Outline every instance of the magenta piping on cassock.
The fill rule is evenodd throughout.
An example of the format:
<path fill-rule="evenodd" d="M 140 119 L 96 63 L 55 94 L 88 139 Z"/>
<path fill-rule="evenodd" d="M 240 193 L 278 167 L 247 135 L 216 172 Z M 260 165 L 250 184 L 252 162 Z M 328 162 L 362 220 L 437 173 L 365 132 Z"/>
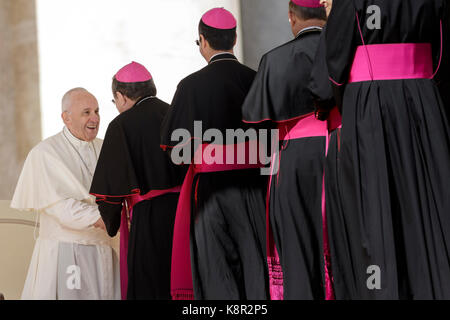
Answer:
<path fill-rule="evenodd" d="M 436 70 L 433 74 L 431 78 L 434 78 L 435 76 L 438 72 L 440 68 L 442 60 L 443 54 L 443 23 L 441 19 L 440 24 L 440 57 L 437 69 Z"/>
<path fill-rule="evenodd" d="M 340 83 L 336 82 L 333 78 L 329 77 L 329 80 L 334 84 L 337 86 L 343 86 L 344 84 L 345 83 Z"/>

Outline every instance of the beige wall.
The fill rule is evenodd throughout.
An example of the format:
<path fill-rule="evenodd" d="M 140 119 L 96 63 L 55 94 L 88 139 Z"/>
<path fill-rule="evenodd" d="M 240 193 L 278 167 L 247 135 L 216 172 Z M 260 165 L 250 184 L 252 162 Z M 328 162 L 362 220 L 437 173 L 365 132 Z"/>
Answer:
<path fill-rule="evenodd" d="M 20 299 L 31 259 L 35 243 L 35 237 L 37 238 L 39 234 L 39 226 L 35 227 L 37 215 L 32 212 L 27 212 L 15 210 L 10 208 L 10 201 L 0 200 L 0 293 L 4 294 L 6 300 L 15 300 Z M 118 235 L 113 239 L 112 246 L 119 257 L 120 236 Z"/>
<path fill-rule="evenodd" d="M 24 159 L 31 148 L 41 140 L 40 102 L 39 89 L 39 77 L 35 0 L 0 0 L 0 7 L 0 117 L 0 199 L 11 199 Z"/>
<path fill-rule="evenodd" d="M 3 293 L 6 300 L 19 299 L 22 291 L 35 242 L 34 237 L 34 229 L 36 214 L 29 212 L 20 212 L 9 208 L 10 201 L 0 201 L 0 293 Z M 37 228 L 36 237 L 40 231 Z"/>

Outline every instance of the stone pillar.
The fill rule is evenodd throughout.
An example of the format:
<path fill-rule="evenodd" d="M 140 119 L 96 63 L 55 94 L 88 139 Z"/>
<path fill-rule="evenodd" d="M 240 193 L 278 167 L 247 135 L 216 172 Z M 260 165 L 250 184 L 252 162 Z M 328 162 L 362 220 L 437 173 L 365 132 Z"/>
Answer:
<path fill-rule="evenodd" d="M 7 200 L 11 198 L 24 161 L 29 150 L 41 140 L 40 99 L 36 15 L 35 0 L 1 0 L 0 5 L 0 42 L 1 46 L 0 55 L 0 154 L 0 199 Z"/>
<path fill-rule="evenodd" d="M 243 46 L 244 60 L 245 64 L 257 70 L 261 58 L 264 53 L 294 38 L 293 37 L 288 20 L 288 8 L 289 0 L 240 0 L 241 12 L 243 40 Z"/>

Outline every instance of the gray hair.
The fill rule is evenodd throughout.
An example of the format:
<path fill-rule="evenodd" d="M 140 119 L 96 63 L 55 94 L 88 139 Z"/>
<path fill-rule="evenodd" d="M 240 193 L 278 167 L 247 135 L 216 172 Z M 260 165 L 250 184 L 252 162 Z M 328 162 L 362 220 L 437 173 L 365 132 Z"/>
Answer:
<path fill-rule="evenodd" d="M 62 109 L 62 113 L 67 112 L 69 112 L 70 114 L 71 99 L 73 95 L 79 92 L 88 92 L 85 88 L 79 87 L 78 87 L 70 90 L 65 93 L 62 99 L 61 107 Z"/>

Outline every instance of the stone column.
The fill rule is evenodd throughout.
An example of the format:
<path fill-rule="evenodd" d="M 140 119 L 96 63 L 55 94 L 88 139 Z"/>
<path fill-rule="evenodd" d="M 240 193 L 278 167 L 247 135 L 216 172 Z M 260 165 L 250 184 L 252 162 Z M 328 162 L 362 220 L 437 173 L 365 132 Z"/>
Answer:
<path fill-rule="evenodd" d="M 41 140 L 40 99 L 36 15 L 35 0 L 1 0 L 0 5 L 0 132 L 0 199 L 11 199 L 23 163 L 29 150 Z"/>
<path fill-rule="evenodd" d="M 243 40 L 243 46 L 244 60 L 245 64 L 257 70 L 261 58 L 264 53 L 294 38 L 293 37 L 288 20 L 288 8 L 289 0 L 240 0 L 241 12 Z"/>

